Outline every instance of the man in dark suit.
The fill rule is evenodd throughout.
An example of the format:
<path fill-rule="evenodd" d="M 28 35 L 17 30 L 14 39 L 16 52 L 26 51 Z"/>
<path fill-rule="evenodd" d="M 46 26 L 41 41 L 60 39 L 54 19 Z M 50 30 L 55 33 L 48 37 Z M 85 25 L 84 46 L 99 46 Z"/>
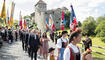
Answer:
<path fill-rule="evenodd" d="M 11 29 L 9 29 L 8 34 L 8 42 L 11 43 L 13 42 L 13 35 Z"/>
<path fill-rule="evenodd" d="M 22 30 L 21 35 L 22 43 L 22 47 L 24 51 L 25 49 L 25 43 L 24 45 L 25 41 L 25 32 L 26 31 Z"/>
<path fill-rule="evenodd" d="M 16 29 L 15 34 L 15 41 L 17 41 L 18 35 L 18 31 Z"/>
<path fill-rule="evenodd" d="M 29 29 L 28 32 L 28 43 L 27 41 L 28 45 L 28 54 L 30 58 L 31 55 L 31 49 L 29 44 L 31 39 L 31 29 Z"/>
<path fill-rule="evenodd" d="M 32 32 L 30 36 L 29 44 L 31 51 L 31 60 L 33 60 L 34 57 L 34 60 L 37 60 L 37 52 L 39 48 L 40 44 L 40 39 L 39 41 L 38 35 L 37 35 L 35 30 L 33 30 L 33 34 Z"/>
<path fill-rule="evenodd" d="M 23 34 L 22 35 L 22 30 L 19 30 L 20 40 L 22 40 Z"/>
<path fill-rule="evenodd" d="M 7 41 L 7 28 L 5 28 L 4 37 L 4 41 Z"/>
<path fill-rule="evenodd" d="M 27 51 L 28 44 L 28 40 L 29 36 L 28 29 L 25 34 L 25 51 Z"/>

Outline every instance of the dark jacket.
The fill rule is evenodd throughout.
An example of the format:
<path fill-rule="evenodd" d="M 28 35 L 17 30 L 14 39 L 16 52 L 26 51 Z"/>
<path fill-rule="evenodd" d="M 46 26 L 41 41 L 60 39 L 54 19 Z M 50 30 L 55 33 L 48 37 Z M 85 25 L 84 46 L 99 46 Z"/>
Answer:
<path fill-rule="evenodd" d="M 87 38 L 84 44 L 85 44 L 85 47 L 90 48 L 91 45 L 92 47 L 92 40 L 89 38 Z"/>
<path fill-rule="evenodd" d="M 30 48 L 35 49 L 40 48 L 38 47 L 42 44 L 40 44 L 40 41 L 37 34 L 36 36 L 36 40 L 35 38 L 35 34 L 31 34 L 30 37 L 29 42 Z"/>
<path fill-rule="evenodd" d="M 27 31 L 25 39 L 25 43 L 28 44 L 29 34 Z"/>
<path fill-rule="evenodd" d="M 13 38 L 12 31 L 10 29 L 8 32 L 8 40 L 13 40 Z"/>
<path fill-rule="evenodd" d="M 20 39 L 23 40 L 23 32 L 21 31 L 19 31 Z"/>

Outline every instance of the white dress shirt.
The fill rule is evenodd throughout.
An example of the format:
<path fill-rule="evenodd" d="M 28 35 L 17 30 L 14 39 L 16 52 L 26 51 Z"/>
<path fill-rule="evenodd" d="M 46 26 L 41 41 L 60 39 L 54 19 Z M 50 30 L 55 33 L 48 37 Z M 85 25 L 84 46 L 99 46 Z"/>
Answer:
<path fill-rule="evenodd" d="M 63 37 L 60 38 L 57 40 L 57 43 L 56 46 L 57 46 L 57 48 L 62 48 L 62 41 L 64 42 L 68 42 L 70 40 L 66 38 L 63 38 Z M 62 40 L 61 40 L 62 39 Z"/>
<path fill-rule="evenodd" d="M 66 48 L 64 52 L 64 60 L 70 60 L 70 49 L 68 48 Z M 71 43 L 68 45 L 68 46 L 72 48 L 74 52 L 74 53 L 78 53 L 80 51 L 77 46 L 76 46 Z"/>

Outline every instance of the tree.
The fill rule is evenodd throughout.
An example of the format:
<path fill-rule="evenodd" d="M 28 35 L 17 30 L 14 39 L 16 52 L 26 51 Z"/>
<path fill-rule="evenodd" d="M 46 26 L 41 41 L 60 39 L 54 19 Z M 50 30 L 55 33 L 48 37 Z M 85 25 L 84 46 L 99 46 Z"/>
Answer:
<path fill-rule="evenodd" d="M 3 17 L 2 19 L 0 16 L 0 23 L 4 23 Z"/>
<path fill-rule="evenodd" d="M 66 11 L 65 14 L 65 15 L 66 27 L 69 28 L 70 20 L 70 11 Z"/>
<path fill-rule="evenodd" d="M 32 18 L 33 17 L 28 15 L 23 17 L 25 18 L 23 19 L 27 19 L 27 18 L 31 20 Z"/>
<path fill-rule="evenodd" d="M 95 32 L 96 33 L 98 37 L 105 37 L 105 21 L 101 21 L 99 25 L 98 23 L 98 27 L 97 25 Z"/>
<path fill-rule="evenodd" d="M 105 16 L 101 16 L 96 19 L 96 20 L 98 24 L 103 21 L 105 20 Z"/>
<path fill-rule="evenodd" d="M 78 22 L 78 26 L 81 27 L 82 25 L 82 24 L 79 20 Z"/>
<path fill-rule="evenodd" d="M 96 28 L 96 22 L 93 17 L 87 17 L 89 18 L 85 18 L 87 19 L 83 22 L 82 27 L 83 34 L 95 35 L 95 32 L 94 32 Z"/>

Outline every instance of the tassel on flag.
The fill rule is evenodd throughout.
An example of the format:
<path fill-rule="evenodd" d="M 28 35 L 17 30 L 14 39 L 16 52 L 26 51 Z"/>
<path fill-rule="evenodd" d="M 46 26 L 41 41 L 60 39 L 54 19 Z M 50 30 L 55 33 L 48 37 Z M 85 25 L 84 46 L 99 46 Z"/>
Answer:
<path fill-rule="evenodd" d="M 75 27 L 77 24 L 76 16 L 72 5 L 71 4 L 71 9 L 70 22 L 70 29 L 73 31 L 75 31 Z"/>

